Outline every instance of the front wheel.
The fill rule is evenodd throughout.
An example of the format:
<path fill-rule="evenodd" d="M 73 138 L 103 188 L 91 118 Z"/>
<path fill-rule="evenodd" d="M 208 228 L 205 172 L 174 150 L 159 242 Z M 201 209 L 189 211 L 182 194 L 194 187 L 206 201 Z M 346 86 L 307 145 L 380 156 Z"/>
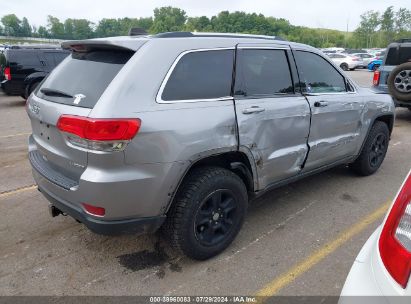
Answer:
<path fill-rule="evenodd" d="M 173 247 L 189 257 L 198 260 L 205 260 L 218 254 L 228 247 L 240 230 L 245 217 L 248 201 L 247 190 L 242 180 L 234 173 L 223 168 L 215 167 L 202 167 L 196 169 L 188 175 L 179 190 L 168 214 L 166 222 L 163 227 L 163 231 Z"/>
<path fill-rule="evenodd" d="M 371 175 L 377 171 L 381 165 L 385 157 L 388 148 L 389 140 L 389 130 L 386 124 L 380 121 L 376 121 L 372 127 L 368 136 L 365 142 L 361 153 L 354 163 L 351 166 L 354 171 L 360 175 L 365 176 Z"/>

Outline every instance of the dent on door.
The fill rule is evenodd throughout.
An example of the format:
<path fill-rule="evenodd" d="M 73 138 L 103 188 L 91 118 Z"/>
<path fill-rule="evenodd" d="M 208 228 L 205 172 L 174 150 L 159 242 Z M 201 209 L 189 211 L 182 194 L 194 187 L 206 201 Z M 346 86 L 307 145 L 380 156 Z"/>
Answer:
<path fill-rule="evenodd" d="M 307 141 L 310 124 L 310 111 L 308 106 L 304 97 L 293 98 L 280 98 L 274 101 L 271 98 L 264 101 L 260 99 L 256 104 L 258 103 L 259 108 L 265 108 L 265 110 L 256 114 L 254 113 L 247 115 L 246 113 L 250 106 L 250 100 L 236 100 L 236 106 L 239 114 L 238 117 L 240 145 L 245 146 L 251 151 L 255 160 L 257 167 L 259 184 L 259 188 L 262 189 L 268 185 L 299 173 L 306 158 L 308 150 Z"/>

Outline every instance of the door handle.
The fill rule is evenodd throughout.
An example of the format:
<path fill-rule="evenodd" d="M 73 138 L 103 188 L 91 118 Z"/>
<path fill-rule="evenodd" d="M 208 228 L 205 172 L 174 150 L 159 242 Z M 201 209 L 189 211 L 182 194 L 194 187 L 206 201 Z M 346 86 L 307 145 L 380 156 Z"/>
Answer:
<path fill-rule="evenodd" d="M 252 107 L 244 109 L 242 112 L 244 114 L 248 114 L 259 113 L 265 111 L 265 108 L 263 108 L 256 106 L 252 106 Z"/>
<path fill-rule="evenodd" d="M 328 102 L 324 101 L 317 101 L 315 102 L 314 103 L 314 107 L 324 107 L 328 106 Z"/>

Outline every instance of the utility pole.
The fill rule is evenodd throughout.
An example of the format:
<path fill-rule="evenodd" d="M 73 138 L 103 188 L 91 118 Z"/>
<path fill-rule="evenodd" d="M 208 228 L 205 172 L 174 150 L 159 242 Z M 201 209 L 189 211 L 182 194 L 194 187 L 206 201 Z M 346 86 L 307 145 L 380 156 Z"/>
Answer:
<path fill-rule="evenodd" d="M 345 48 L 349 47 L 348 46 L 348 34 L 349 22 L 349 18 L 347 18 L 346 28 L 345 43 Z"/>

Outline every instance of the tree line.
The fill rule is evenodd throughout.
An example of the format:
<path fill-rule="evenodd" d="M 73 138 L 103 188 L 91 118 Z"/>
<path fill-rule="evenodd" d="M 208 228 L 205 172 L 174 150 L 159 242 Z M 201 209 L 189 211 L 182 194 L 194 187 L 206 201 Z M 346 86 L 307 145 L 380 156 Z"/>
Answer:
<path fill-rule="evenodd" d="M 402 38 L 411 38 L 411 11 L 405 8 L 399 8 L 396 12 L 392 5 L 383 12 L 371 10 L 364 13 L 360 16 L 361 20 L 359 26 L 351 33 L 336 30 L 312 28 L 292 25 L 288 20 L 281 18 L 267 17 L 262 14 L 224 11 L 210 18 L 206 16 L 196 17 L 188 17 L 183 9 L 168 6 L 154 9 L 154 17 L 128 18 L 105 18 L 95 23 L 85 19 L 77 19 L 69 18 L 63 21 L 54 16 L 48 15 L 47 24 L 38 27 L 31 25 L 25 16 L 21 19 L 14 14 L 5 15 L 1 18 L 0 35 L 10 36 L 64 39 L 85 39 L 89 38 L 127 35 L 130 28 L 139 27 L 152 34 L 161 32 L 176 31 L 221 32 L 259 34 L 274 36 L 280 36 L 288 40 L 304 43 L 317 47 L 329 47 L 334 46 L 338 47 L 359 48 L 384 47 L 391 41 Z"/>

